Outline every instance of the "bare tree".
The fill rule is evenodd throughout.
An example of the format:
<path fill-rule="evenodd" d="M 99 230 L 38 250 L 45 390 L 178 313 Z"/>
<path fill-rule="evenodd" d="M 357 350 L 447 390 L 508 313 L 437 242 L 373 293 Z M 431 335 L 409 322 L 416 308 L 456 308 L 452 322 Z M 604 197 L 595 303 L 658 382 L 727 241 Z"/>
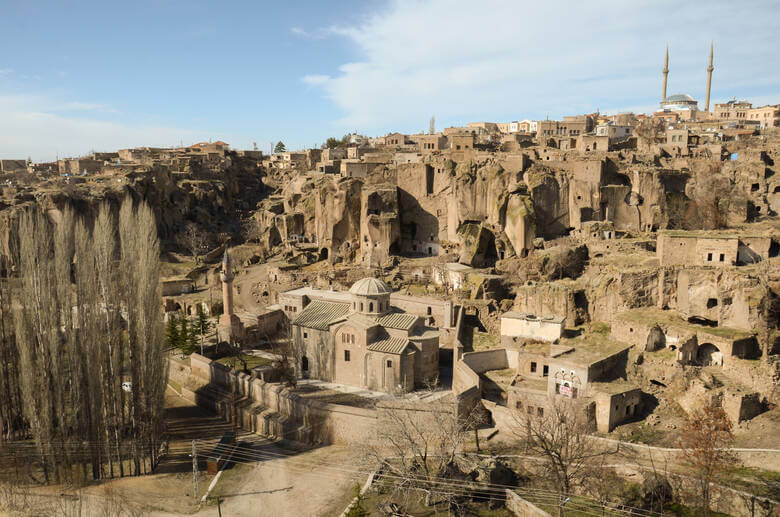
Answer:
<path fill-rule="evenodd" d="M 200 261 L 200 256 L 208 251 L 211 241 L 207 233 L 202 230 L 195 224 L 191 222 L 185 225 L 184 230 L 177 235 L 177 243 L 186 250 L 197 265 Z"/>
<path fill-rule="evenodd" d="M 253 215 L 245 219 L 242 223 L 242 235 L 247 242 L 259 242 L 263 235 L 263 232 L 260 223 L 256 217 Z"/>
<path fill-rule="evenodd" d="M 123 204 L 118 222 L 112 206 L 102 204 L 94 221 L 76 217 L 68 207 L 52 220 L 35 208 L 20 215 L 16 261 L 19 275 L 18 286 L 12 291 L 13 345 L 18 351 L 18 361 L 13 367 L 18 370 L 20 396 L 14 411 L 23 412 L 26 429 L 34 440 L 44 480 L 80 482 L 87 478 L 89 465 L 93 479 L 125 475 L 128 453 L 133 459 L 135 475 L 155 466 L 162 433 L 162 403 L 167 374 L 162 329 L 159 277 L 159 248 L 155 218 L 147 204 L 135 206 L 129 196 Z M 129 380 L 133 390 L 129 397 L 121 387 L 123 380 Z M 10 349 L 7 337 L 1 346 L 4 354 Z"/>
<path fill-rule="evenodd" d="M 709 517 L 716 483 L 723 480 L 723 475 L 739 463 L 738 457 L 730 450 L 734 441 L 731 422 L 721 407 L 708 406 L 690 414 L 681 432 L 681 437 L 678 443 L 680 450 L 680 459 L 691 471 L 691 475 L 694 480 L 694 488 L 689 495 L 704 516 Z"/>
<path fill-rule="evenodd" d="M 576 489 L 585 488 L 588 480 L 598 471 L 597 466 L 603 462 L 604 457 L 618 452 L 605 447 L 589 436 L 594 427 L 585 407 L 568 398 L 555 398 L 547 407 L 542 409 L 542 415 L 538 411 L 517 413 L 515 418 L 517 423 L 516 433 L 523 442 L 527 453 L 541 457 L 544 461 L 543 473 L 559 493 L 561 502 Z"/>
<path fill-rule="evenodd" d="M 458 417 L 456 406 L 452 401 L 441 401 L 423 404 L 404 402 L 382 404 L 380 415 L 377 438 L 367 449 L 368 458 L 380 464 L 383 474 L 392 486 L 392 496 L 406 498 L 414 493 L 421 494 L 425 505 L 443 504 L 449 509 L 458 506 L 466 491 L 464 486 L 460 485 L 465 479 L 457 466 L 456 459 L 474 429 L 485 419 L 480 405 L 464 417 Z"/>

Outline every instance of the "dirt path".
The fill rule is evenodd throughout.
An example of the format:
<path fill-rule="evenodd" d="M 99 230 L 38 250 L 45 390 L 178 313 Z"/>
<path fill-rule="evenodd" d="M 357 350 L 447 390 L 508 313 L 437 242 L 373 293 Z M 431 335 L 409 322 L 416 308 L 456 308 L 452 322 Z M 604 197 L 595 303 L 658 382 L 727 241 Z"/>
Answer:
<path fill-rule="evenodd" d="M 271 517 L 300 516 L 338 516 L 352 498 L 351 490 L 356 480 L 366 477 L 356 473 L 357 468 L 351 460 L 354 452 L 344 448 L 331 446 L 299 453 L 264 443 L 252 448 L 252 452 L 241 451 L 239 461 L 246 461 L 249 457 L 266 458 L 253 463 L 244 463 L 226 470 L 215 488 L 208 506 L 193 514 L 199 517 L 213 517 L 219 514 L 213 498 L 220 497 L 222 515 Z M 154 517 L 170 517 L 189 514 L 160 511 L 149 514 Z"/>

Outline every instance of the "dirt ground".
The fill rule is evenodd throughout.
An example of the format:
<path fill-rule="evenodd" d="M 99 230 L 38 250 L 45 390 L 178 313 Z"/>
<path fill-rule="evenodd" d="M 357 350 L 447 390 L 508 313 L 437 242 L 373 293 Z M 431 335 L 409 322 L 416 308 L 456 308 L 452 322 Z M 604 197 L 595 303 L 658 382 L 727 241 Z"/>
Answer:
<path fill-rule="evenodd" d="M 281 444 L 259 436 L 239 431 L 237 441 L 240 447 L 234 457 L 235 463 L 224 471 L 207 502 L 201 505 L 196 504 L 214 478 L 205 472 L 205 459 L 214 444 L 231 426 L 214 415 L 187 402 L 170 390 L 166 395 L 166 421 L 171 438 L 169 453 L 153 475 L 119 479 L 88 487 L 83 490 L 87 515 L 103 515 L 105 510 L 101 505 L 109 496 L 150 516 L 167 517 L 187 515 L 210 517 L 219 515 L 215 497 L 219 495 L 222 515 L 239 516 L 317 516 L 339 515 L 350 501 L 355 480 L 364 483 L 366 476 L 353 460 L 354 452 L 342 447 L 331 446 L 299 451 L 288 444 Z M 198 497 L 193 497 L 193 480 L 191 450 L 193 439 L 197 439 L 199 459 Z"/>

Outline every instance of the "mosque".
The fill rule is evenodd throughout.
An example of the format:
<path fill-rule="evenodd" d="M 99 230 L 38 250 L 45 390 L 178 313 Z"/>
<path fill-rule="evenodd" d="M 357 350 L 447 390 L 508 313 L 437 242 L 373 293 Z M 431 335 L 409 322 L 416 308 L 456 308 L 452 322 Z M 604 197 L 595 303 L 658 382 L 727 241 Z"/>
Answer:
<path fill-rule="evenodd" d="M 698 105 L 698 101 L 688 94 L 675 94 L 667 97 L 667 84 L 669 69 L 669 49 L 667 45 L 663 72 L 663 79 L 662 96 L 660 104 L 660 109 L 653 115 L 657 118 L 662 118 L 674 121 L 679 120 L 689 121 L 708 117 L 709 113 L 711 86 L 712 73 L 714 69 L 713 62 L 714 44 L 711 44 L 709 59 L 709 64 L 706 70 L 707 72 L 706 97 L 704 110 L 700 111 Z"/>

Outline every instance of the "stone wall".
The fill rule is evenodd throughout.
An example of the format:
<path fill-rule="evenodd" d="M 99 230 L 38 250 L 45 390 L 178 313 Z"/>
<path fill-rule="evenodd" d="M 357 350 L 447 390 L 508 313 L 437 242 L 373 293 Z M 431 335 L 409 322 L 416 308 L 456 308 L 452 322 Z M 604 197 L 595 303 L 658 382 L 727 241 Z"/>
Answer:
<path fill-rule="evenodd" d="M 736 424 L 743 421 L 751 419 L 765 410 L 758 393 L 751 393 L 737 392 L 728 390 L 723 394 L 722 403 L 722 407 L 731 421 Z"/>
<path fill-rule="evenodd" d="M 212 394 L 206 395 L 205 391 L 209 388 L 229 394 L 235 390 L 241 395 L 237 406 L 237 417 L 241 427 L 256 433 L 311 443 L 346 444 L 361 444 L 376 433 L 377 410 L 325 403 L 306 399 L 280 384 L 267 382 L 242 373 L 236 374 L 224 366 L 197 354 L 192 354 L 190 358 L 191 370 L 194 377 L 204 383 L 200 389 L 183 391 L 183 396 L 228 418 L 232 408 L 228 397 L 216 397 Z"/>
<path fill-rule="evenodd" d="M 473 371 L 478 374 L 491 370 L 499 370 L 506 369 L 510 367 L 507 351 L 504 349 L 492 349 L 482 351 L 463 353 L 462 361 Z M 516 360 L 514 365 L 516 368 Z"/>
<path fill-rule="evenodd" d="M 549 282 L 527 286 L 518 286 L 516 290 L 517 294 L 515 298 L 514 309 L 520 312 L 535 314 L 554 314 L 565 318 L 565 327 L 575 327 L 586 321 L 588 315 L 586 298 L 582 290 L 578 289 L 574 282 L 567 281 Z M 579 302 L 582 307 L 577 307 Z"/>
<path fill-rule="evenodd" d="M 453 327 L 453 303 L 448 300 L 440 300 L 433 298 L 420 297 L 404 295 L 397 293 L 391 293 L 390 298 L 391 306 L 396 307 L 407 313 L 422 317 L 428 319 L 427 323 L 436 327 Z"/>
<path fill-rule="evenodd" d="M 533 314 L 526 314 L 513 311 L 502 315 L 501 320 L 501 329 L 500 333 L 502 338 L 508 337 L 510 338 L 519 337 L 553 342 L 561 338 L 564 328 L 564 318 L 553 316 L 546 316 L 538 317 Z"/>
<path fill-rule="evenodd" d="M 507 489 L 506 492 L 506 508 L 511 511 L 514 515 L 522 517 L 551 517 L 548 512 L 544 511 L 522 498 L 514 491 Z"/>
<path fill-rule="evenodd" d="M 642 391 L 637 388 L 618 393 L 610 393 L 600 392 L 595 394 L 596 408 L 596 423 L 598 431 L 605 434 L 611 432 L 616 426 L 625 421 L 635 417 L 641 409 Z"/>

